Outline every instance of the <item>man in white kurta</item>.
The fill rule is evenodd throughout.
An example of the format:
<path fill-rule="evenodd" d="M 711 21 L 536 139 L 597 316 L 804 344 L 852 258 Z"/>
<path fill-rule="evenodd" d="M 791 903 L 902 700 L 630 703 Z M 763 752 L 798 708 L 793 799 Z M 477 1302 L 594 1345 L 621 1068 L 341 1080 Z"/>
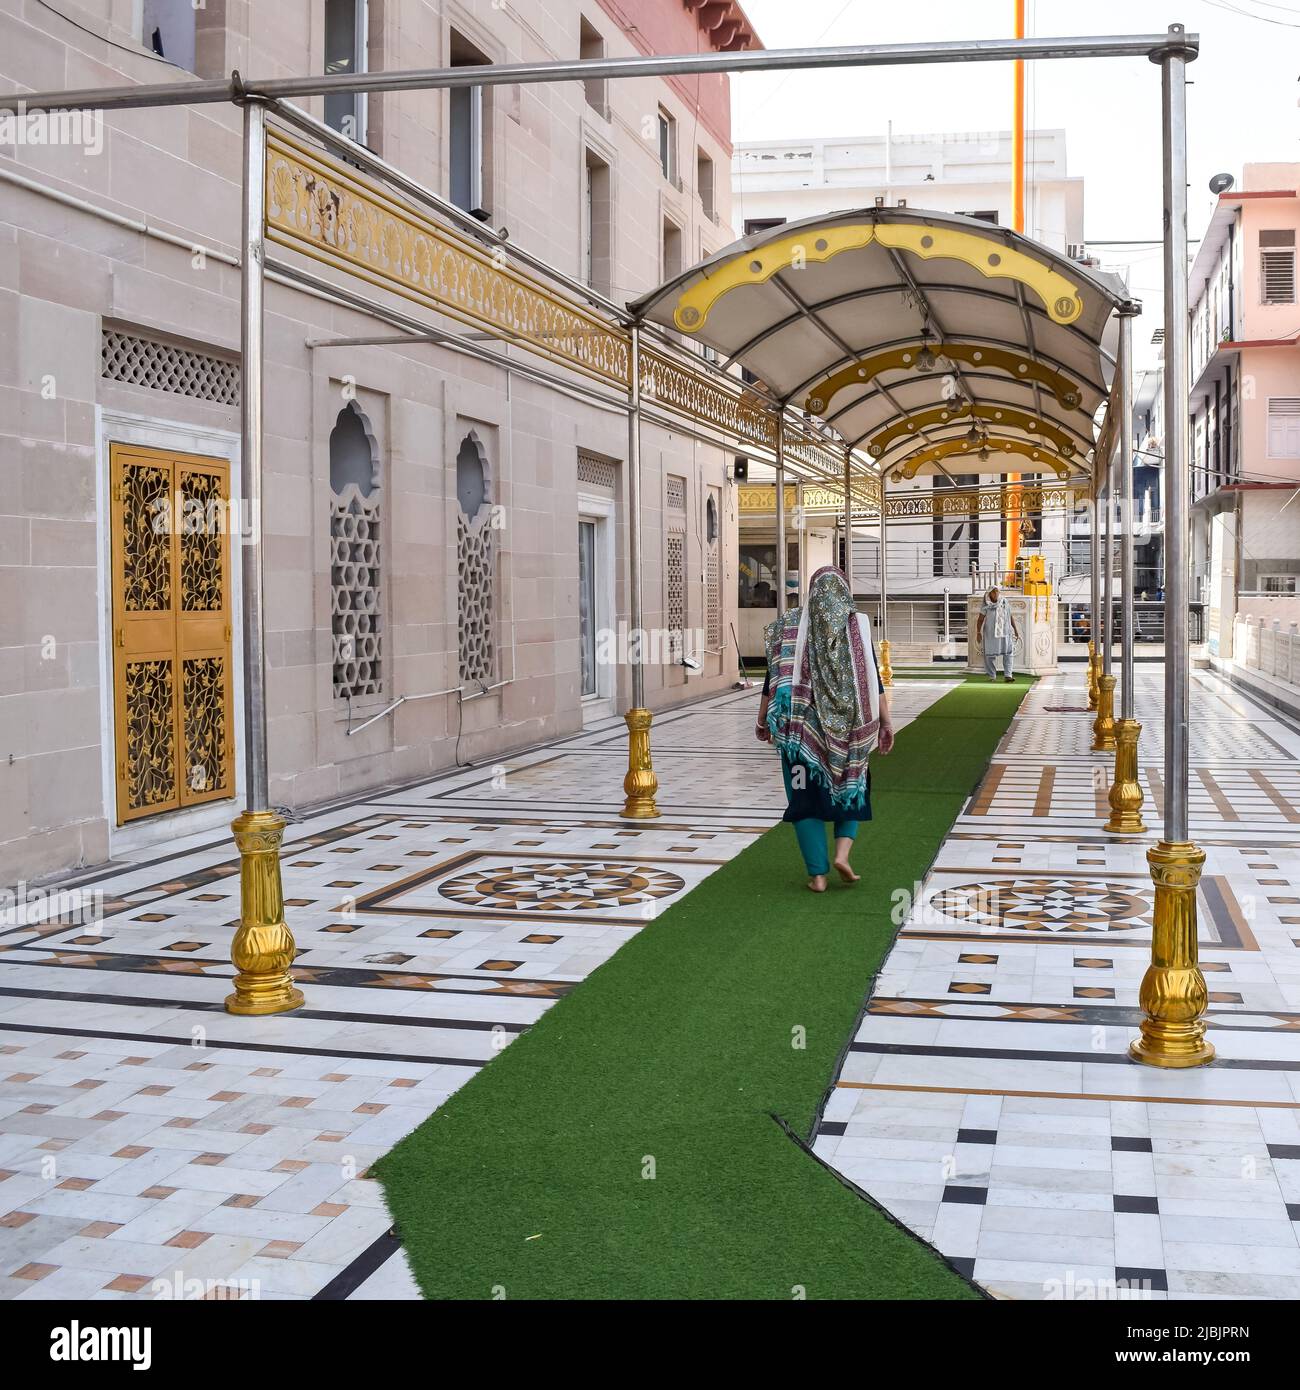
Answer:
<path fill-rule="evenodd" d="M 990 679 L 997 680 L 996 670 L 998 659 L 1002 659 L 1005 681 L 1014 680 L 1013 671 L 1014 640 L 1021 637 L 1008 601 L 997 588 L 992 588 L 987 593 L 978 615 L 976 636 L 982 647 L 986 673 Z"/>

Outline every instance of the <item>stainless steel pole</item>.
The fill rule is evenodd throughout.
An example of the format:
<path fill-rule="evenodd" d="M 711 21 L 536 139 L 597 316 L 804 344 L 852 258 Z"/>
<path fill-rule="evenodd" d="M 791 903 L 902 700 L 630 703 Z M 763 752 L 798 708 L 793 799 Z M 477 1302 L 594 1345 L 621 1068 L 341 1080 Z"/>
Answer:
<path fill-rule="evenodd" d="M 1175 42 L 1169 34 L 1114 36 L 970 40 L 752 50 L 523 63 L 249 79 L 233 74 L 230 78 L 0 95 L 0 110 L 117 109 L 239 101 L 247 98 L 282 99 L 336 93 L 375 92 L 752 71 L 1086 58 L 1149 57 L 1156 62 Z M 1199 37 L 1178 32 L 1177 43 L 1195 53 Z"/>
<path fill-rule="evenodd" d="M 1187 259 L 1187 183 L 1186 56 L 1173 53 L 1162 61 L 1162 91 L 1165 217 L 1164 238 L 1164 413 L 1166 438 L 1164 480 L 1165 527 L 1164 676 L 1165 710 L 1165 811 L 1163 840 L 1180 843 L 1188 839 L 1188 733 L 1190 673 L 1188 631 L 1188 545 L 1190 442 L 1189 405 L 1189 340 Z"/>
<path fill-rule="evenodd" d="M 882 476 L 881 483 L 879 530 L 880 571 L 880 629 L 878 640 L 887 641 L 889 637 L 887 614 L 888 588 L 888 569 L 886 515 L 884 488 L 884 480 Z"/>
<path fill-rule="evenodd" d="M 776 538 L 777 561 L 776 568 L 777 588 L 776 605 L 778 615 L 784 614 L 787 604 L 788 571 L 787 560 L 784 450 L 784 413 L 776 416 L 776 457 L 775 474 Z"/>
<path fill-rule="evenodd" d="M 264 241 L 266 132 L 264 103 L 251 100 L 244 105 L 243 190 L 243 242 L 241 290 L 241 487 L 250 531 L 242 548 L 242 621 L 245 704 L 246 805 L 250 811 L 266 811 L 269 804 L 265 678 L 263 507 L 264 429 Z"/>
<path fill-rule="evenodd" d="M 1120 376 L 1120 449 L 1119 474 L 1121 548 L 1121 717 L 1126 720 L 1135 720 L 1134 687 L 1134 585 L 1133 442 L 1132 317 L 1128 314 L 1122 314 L 1119 323 L 1120 332 L 1118 369 Z"/>
<path fill-rule="evenodd" d="M 1144 1018 L 1129 1051 L 1133 1059 L 1155 1066 L 1179 1068 L 1203 1065 L 1214 1057 L 1215 1049 L 1206 1039 L 1207 986 L 1199 962 L 1197 889 L 1206 853 L 1188 840 L 1188 723 L 1189 685 L 1187 535 L 1189 504 L 1189 330 L 1188 311 L 1186 66 L 1195 49 L 1168 48 L 1159 58 L 1162 67 L 1165 365 L 1165 705 L 1164 814 L 1161 840 L 1146 853 L 1154 887 L 1151 961 L 1138 992 Z M 1170 26 L 1170 40 L 1182 37 L 1181 26 Z"/>
<path fill-rule="evenodd" d="M 1090 628 L 1095 650 L 1101 652 L 1101 608 L 1100 593 L 1101 573 L 1100 516 L 1101 484 L 1098 480 L 1088 503 L 1091 524 L 1089 538 L 1090 592 Z"/>
<path fill-rule="evenodd" d="M 642 549 L 641 462 L 641 439 L 640 326 L 634 323 L 630 329 L 630 372 L 628 426 L 628 476 L 627 480 L 629 579 L 629 644 L 631 708 L 644 709 L 644 683 Z"/>
<path fill-rule="evenodd" d="M 628 730 L 628 770 L 624 780 L 625 804 L 620 816 L 633 819 L 657 818 L 660 813 L 655 799 L 659 784 L 653 769 L 650 736 L 653 714 L 645 705 L 644 664 L 648 656 L 643 623 L 641 465 L 641 327 L 635 321 L 630 327 L 628 401 L 627 493 L 629 577 L 629 612 L 628 659 L 630 667 L 631 706 L 623 714 Z"/>
<path fill-rule="evenodd" d="M 263 505 L 264 434 L 264 229 L 266 140 L 265 105 L 258 99 L 243 104 L 241 311 L 241 489 L 248 519 L 247 535 L 242 536 L 242 641 L 245 690 L 245 808 L 231 826 L 240 855 L 240 916 L 231 943 L 231 961 L 237 970 L 223 1007 L 236 1016 L 262 1016 L 295 1010 L 305 1002 L 290 973 L 296 949 L 293 935 L 285 922 L 280 850 L 287 821 L 269 806 L 265 677 L 264 595 L 263 591 L 265 515 Z"/>
<path fill-rule="evenodd" d="M 1104 635 L 1104 645 L 1101 649 L 1102 655 L 1102 674 L 1109 676 L 1112 672 L 1113 638 L 1113 576 L 1115 557 L 1114 538 L 1113 455 L 1106 460 L 1105 498 L 1105 533 L 1102 608 L 1102 631 Z"/>
<path fill-rule="evenodd" d="M 851 589 L 853 580 L 852 549 L 852 518 L 851 451 L 846 447 L 844 458 L 844 472 L 843 476 L 844 498 L 843 526 L 844 530 L 844 557 L 843 568 Z"/>

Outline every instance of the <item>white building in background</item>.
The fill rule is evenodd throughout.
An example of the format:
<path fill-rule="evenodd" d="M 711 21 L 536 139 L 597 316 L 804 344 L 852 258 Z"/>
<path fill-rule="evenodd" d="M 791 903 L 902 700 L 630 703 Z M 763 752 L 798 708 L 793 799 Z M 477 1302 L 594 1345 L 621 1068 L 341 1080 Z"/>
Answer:
<path fill-rule="evenodd" d="M 733 221 L 739 236 L 843 209 L 902 206 L 967 215 L 1002 226 L 1012 226 L 1012 137 L 1009 131 L 925 134 L 900 134 L 891 128 L 886 133 L 810 140 L 736 143 L 733 158 Z M 957 521 L 893 521 L 889 527 L 887 581 L 890 604 L 890 631 L 896 653 L 921 659 L 944 649 L 943 633 L 962 635 L 972 571 L 995 572 L 1007 560 L 1007 522 L 989 515 L 976 523 Z M 1084 243 L 1084 179 L 1068 175 L 1064 130 L 1034 130 L 1026 133 L 1026 233 L 1052 250 L 1091 264 Z M 1061 513 L 1030 514 L 1022 531 L 1021 554 L 1043 554 L 1063 603 L 1085 600 L 1089 591 L 1087 546 L 1069 545 L 1066 519 Z M 878 530 L 873 522 L 854 532 L 853 580 L 855 592 L 869 599 L 879 594 Z M 923 491 L 945 486 L 947 479 L 922 477 L 890 487 Z M 1065 643 L 1082 631 L 1063 611 L 1058 635 Z M 771 482 L 771 470 L 756 464 L 752 475 L 756 481 Z M 748 538 L 742 516 L 742 573 Z"/>
<path fill-rule="evenodd" d="M 797 141 L 737 143 L 733 157 L 733 215 L 738 233 L 847 208 L 900 205 L 970 215 L 1005 226 L 1012 225 L 1012 139 L 1009 131 L 901 135 L 891 128 L 884 134 Z M 1067 175 L 1064 130 L 1034 130 L 1026 133 L 1026 233 L 1063 255 L 1083 256 L 1083 179 Z"/>

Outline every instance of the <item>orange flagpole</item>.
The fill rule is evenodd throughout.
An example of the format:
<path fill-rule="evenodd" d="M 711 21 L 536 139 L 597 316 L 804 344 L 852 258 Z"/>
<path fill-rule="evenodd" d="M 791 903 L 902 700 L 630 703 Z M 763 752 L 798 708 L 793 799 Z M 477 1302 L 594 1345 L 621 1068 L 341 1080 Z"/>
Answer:
<path fill-rule="evenodd" d="M 1023 234 L 1025 230 L 1025 75 L 1023 59 L 1014 61 L 1013 95 L 1012 165 L 1011 178 L 1013 230 Z M 1006 581 L 1009 585 L 1014 579 L 1020 544 L 1020 474 L 1007 474 L 1009 484 L 1007 497 L 1008 569 Z M 1015 0 L 1015 38 L 1025 38 L 1026 0 Z"/>

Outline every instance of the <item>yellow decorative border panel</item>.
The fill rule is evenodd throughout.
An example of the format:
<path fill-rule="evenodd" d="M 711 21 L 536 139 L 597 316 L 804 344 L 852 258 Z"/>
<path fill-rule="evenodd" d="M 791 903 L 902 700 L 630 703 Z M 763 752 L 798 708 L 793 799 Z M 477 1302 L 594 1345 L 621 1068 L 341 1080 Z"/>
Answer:
<path fill-rule="evenodd" d="M 588 375 L 627 386 L 630 356 L 628 335 L 574 304 L 553 295 L 488 252 L 443 227 L 417 209 L 401 203 L 339 161 L 274 131 L 268 133 L 266 176 L 266 237 L 271 241 L 453 317 L 521 342 Z"/>

